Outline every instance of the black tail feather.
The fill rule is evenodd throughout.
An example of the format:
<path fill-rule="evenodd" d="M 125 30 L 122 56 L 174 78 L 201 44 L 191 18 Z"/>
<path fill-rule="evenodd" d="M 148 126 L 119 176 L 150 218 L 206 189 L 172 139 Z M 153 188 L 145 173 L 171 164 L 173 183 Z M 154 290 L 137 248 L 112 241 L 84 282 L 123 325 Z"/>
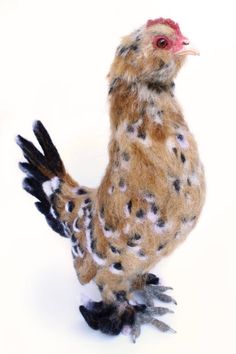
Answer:
<path fill-rule="evenodd" d="M 56 175 L 60 175 L 60 174 L 65 172 L 64 166 L 61 159 L 59 154 L 49 135 L 47 131 L 43 125 L 40 121 L 36 121 L 34 124 L 33 129 L 35 135 L 43 151 L 49 167 L 51 171 L 53 171 Z"/>
<path fill-rule="evenodd" d="M 23 181 L 23 188 L 29 193 L 34 196 L 39 200 L 43 202 L 48 200 L 47 199 L 46 196 L 41 187 L 40 183 L 36 180 L 35 179 L 26 177 Z"/>
<path fill-rule="evenodd" d="M 33 130 L 38 141 L 44 153 L 44 155 L 35 147 L 33 143 L 32 143 L 18 134 L 17 139 L 17 143 L 21 148 L 23 152 L 24 156 L 31 165 L 37 168 L 37 170 L 41 172 L 45 177 L 50 178 L 54 176 L 62 177 L 65 173 L 65 169 L 59 154 L 43 124 L 39 121 L 36 121 L 33 126 Z"/>
<path fill-rule="evenodd" d="M 23 181 L 23 188 L 29 193 L 38 199 L 39 201 L 35 203 L 37 208 L 45 217 L 48 223 L 54 231 L 65 237 L 68 237 L 63 223 L 59 218 L 59 216 L 53 206 L 55 202 L 53 202 L 55 195 L 46 195 L 43 187 L 43 183 L 57 176 L 62 181 L 65 174 L 65 169 L 59 154 L 48 133 L 40 121 L 36 121 L 33 126 L 33 130 L 38 141 L 44 153 L 41 153 L 31 142 L 19 135 L 17 138 L 17 144 L 21 147 L 24 156 L 28 162 L 22 162 L 18 164 L 20 168 L 27 176 Z M 53 193 L 58 193 L 55 189 Z"/>
<path fill-rule="evenodd" d="M 47 167 L 47 162 L 45 158 L 42 153 L 40 153 L 32 143 L 26 139 L 19 135 L 17 137 L 17 144 L 19 145 L 23 152 L 23 154 L 27 161 L 33 165 L 33 166 L 37 166 L 39 168 L 40 166 L 46 169 Z"/>
<path fill-rule="evenodd" d="M 63 226 L 62 222 L 57 219 L 55 219 L 52 215 L 50 211 L 50 204 L 47 202 L 35 202 L 35 205 L 40 212 L 44 215 L 48 224 L 53 230 L 59 234 L 64 237 L 68 237 Z"/>
<path fill-rule="evenodd" d="M 43 175 L 36 167 L 29 163 L 25 162 L 20 162 L 19 165 L 20 169 L 29 177 L 31 177 L 35 179 L 36 180 L 41 183 L 45 182 L 48 178 Z"/>
<path fill-rule="evenodd" d="M 44 215 L 48 215 L 50 211 L 50 206 L 49 202 L 42 202 L 39 201 L 35 202 L 36 209 L 37 208 L 40 212 L 41 213 Z"/>

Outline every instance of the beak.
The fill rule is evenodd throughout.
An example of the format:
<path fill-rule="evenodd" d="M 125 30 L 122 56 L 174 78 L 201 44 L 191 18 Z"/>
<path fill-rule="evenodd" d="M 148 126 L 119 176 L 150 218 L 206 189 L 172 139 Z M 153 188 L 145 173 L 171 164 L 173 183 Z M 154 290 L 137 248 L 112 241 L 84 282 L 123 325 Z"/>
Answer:
<path fill-rule="evenodd" d="M 182 44 L 183 44 L 183 48 L 179 51 L 178 50 L 177 55 L 181 56 L 190 55 L 200 55 L 200 52 L 196 49 L 190 46 L 189 45 L 189 41 L 186 39 L 185 39 Z"/>

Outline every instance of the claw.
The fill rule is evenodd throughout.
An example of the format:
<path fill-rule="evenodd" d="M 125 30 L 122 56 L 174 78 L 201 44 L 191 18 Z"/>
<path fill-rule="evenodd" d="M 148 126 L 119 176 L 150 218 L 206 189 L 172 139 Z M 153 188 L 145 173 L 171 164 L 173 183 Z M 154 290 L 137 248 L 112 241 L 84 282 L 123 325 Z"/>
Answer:
<path fill-rule="evenodd" d="M 175 299 L 168 295 L 163 293 L 157 293 L 156 296 L 157 299 L 163 302 L 168 303 L 175 303 L 173 304 L 177 305 L 177 303 Z"/>
<path fill-rule="evenodd" d="M 149 314 L 153 316 L 154 315 L 162 316 L 168 313 L 174 313 L 174 311 L 165 307 L 148 307 L 147 310 Z"/>
<path fill-rule="evenodd" d="M 136 339 L 140 336 L 141 332 L 141 323 L 140 325 L 139 321 L 136 321 L 135 325 L 132 327 L 131 336 L 133 343 L 136 343 Z"/>
<path fill-rule="evenodd" d="M 176 333 L 177 332 L 163 322 L 156 319 L 152 319 L 152 322 L 151 320 L 152 325 L 153 325 L 161 331 L 163 332 L 167 332 L 168 331 L 172 333 Z"/>
<path fill-rule="evenodd" d="M 158 286 L 147 286 L 149 287 L 145 287 L 145 291 L 152 295 L 152 296 L 156 297 L 158 294 L 166 292 L 168 290 L 174 290 L 170 287 Z"/>
<path fill-rule="evenodd" d="M 173 290 L 173 288 L 172 287 L 160 286 L 156 286 L 156 290 L 158 290 L 160 292 L 166 292 L 168 290 Z"/>

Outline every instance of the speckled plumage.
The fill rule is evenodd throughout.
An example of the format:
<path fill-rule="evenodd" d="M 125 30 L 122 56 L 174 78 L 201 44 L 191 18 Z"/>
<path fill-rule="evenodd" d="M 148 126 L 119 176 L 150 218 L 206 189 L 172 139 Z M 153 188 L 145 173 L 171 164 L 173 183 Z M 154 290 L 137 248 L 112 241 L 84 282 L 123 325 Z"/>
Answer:
<path fill-rule="evenodd" d="M 172 252 L 186 237 L 196 224 L 203 205 L 205 192 L 204 173 L 198 154 L 196 143 L 184 119 L 183 115 L 174 95 L 174 78 L 184 62 L 185 56 L 192 53 L 188 50 L 184 53 L 187 38 L 183 37 L 177 24 L 170 20 L 158 19 L 147 24 L 123 39 L 117 50 L 115 58 L 109 73 L 109 96 L 111 127 L 111 136 L 109 146 L 109 163 L 100 185 L 96 190 L 81 186 L 72 179 L 66 171 L 58 153 L 41 122 L 35 122 L 34 131 L 45 155 L 37 151 L 33 144 L 19 136 L 18 141 L 29 163 L 21 163 L 21 167 L 28 175 L 24 183 L 24 188 L 39 199 L 35 206 L 42 212 L 53 229 L 63 236 L 70 237 L 75 270 L 81 283 L 85 284 L 93 279 L 101 291 L 102 302 L 81 307 L 81 312 L 91 327 L 112 334 L 118 334 L 126 324 L 132 327 L 133 338 L 137 338 L 142 323 L 152 323 L 164 332 L 170 327 L 153 318 L 154 314 L 164 314 L 169 310 L 153 310 L 153 297 L 165 302 L 175 301 L 164 293 L 168 288 L 159 287 L 157 278 L 148 272 L 162 257 Z M 145 292 L 146 305 L 132 305 L 133 295 L 138 289 Z M 173 45 L 168 49 L 156 47 L 155 39 L 168 38 Z"/>

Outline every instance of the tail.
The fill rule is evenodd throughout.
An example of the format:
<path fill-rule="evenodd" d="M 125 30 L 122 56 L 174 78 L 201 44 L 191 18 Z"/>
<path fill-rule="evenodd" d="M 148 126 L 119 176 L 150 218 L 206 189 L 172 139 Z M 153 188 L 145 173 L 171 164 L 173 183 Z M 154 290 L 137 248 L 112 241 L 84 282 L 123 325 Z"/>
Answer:
<path fill-rule="evenodd" d="M 18 135 L 16 140 L 23 152 L 24 156 L 28 162 L 20 162 L 19 165 L 20 169 L 27 175 L 23 182 L 23 188 L 39 200 L 35 204 L 37 208 L 45 217 L 48 223 L 54 231 L 65 237 L 68 237 L 68 233 L 63 222 L 60 219 L 55 207 L 55 196 L 60 190 L 61 184 L 66 181 L 71 187 L 76 187 L 77 185 L 66 172 L 64 165 L 57 150 L 52 141 L 46 129 L 40 121 L 36 121 L 33 126 L 33 131 L 44 153 L 42 153 L 29 141 L 19 135 Z"/>

